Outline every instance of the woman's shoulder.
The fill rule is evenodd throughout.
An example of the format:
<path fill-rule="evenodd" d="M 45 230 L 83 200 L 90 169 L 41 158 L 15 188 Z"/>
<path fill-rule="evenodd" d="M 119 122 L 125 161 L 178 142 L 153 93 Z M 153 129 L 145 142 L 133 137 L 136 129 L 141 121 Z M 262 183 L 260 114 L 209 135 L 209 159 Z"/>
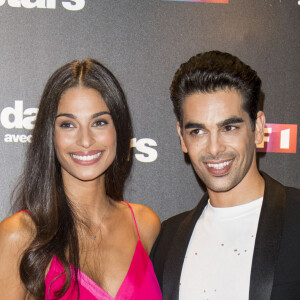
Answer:
<path fill-rule="evenodd" d="M 141 223 L 146 223 L 146 225 L 158 226 L 160 230 L 160 220 L 157 214 L 150 208 L 142 204 L 130 203 L 130 205 L 133 209 L 135 215 L 138 220 L 139 218 Z"/>
<path fill-rule="evenodd" d="M 18 248 L 26 248 L 32 240 L 34 236 L 35 232 L 35 227 L 33 222 L 29 214 L 25 211 L 21 211 L 16 213 L 5 219 L 0 223 L 0 249 L 4 249 L 8 245 Z"/>
<path fill-rule="evenodd" d="M 159 218 L 157 214 L 150 208 L 144 205 L 140 204 L 138 204 L 130 203 L 130 205 L 133 209 L 141 239 L 146 251 L 150 253 L 152 247 L 160 231 L 161 227 L 161 223 Z"/>

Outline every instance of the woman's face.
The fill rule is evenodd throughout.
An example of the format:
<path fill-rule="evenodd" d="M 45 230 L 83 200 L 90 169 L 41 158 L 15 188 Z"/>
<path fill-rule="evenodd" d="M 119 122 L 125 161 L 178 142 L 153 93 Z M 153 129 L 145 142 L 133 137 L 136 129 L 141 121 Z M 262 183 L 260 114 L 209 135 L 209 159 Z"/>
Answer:
<path fill-rule="evenodd" d="M 115 127 L 109 110 L 105 102 L 99 92 L 93 89 L 79 86 L 67 90 L 63 93 L 59 103 L 55 121 L 54 136 L 54 144 L 57 157 L 61 165 L 62 173 L 64 179 L 75 178 L 82 181 L 90 181 L 95 179 L 105 173 L 114 160 L 116 155 L 117 139 Z"/>

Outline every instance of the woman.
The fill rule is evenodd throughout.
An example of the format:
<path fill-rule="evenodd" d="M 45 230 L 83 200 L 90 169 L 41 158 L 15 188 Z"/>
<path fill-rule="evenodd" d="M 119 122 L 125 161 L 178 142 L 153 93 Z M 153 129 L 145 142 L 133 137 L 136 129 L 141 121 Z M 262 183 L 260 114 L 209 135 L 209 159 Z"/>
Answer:
<path fill-rule="evenodd" d="M 147 207 L 122 201 L 123 186 L 131 165 L 130 142 L 132 131 L 128 107 L 121 87 L 111 72 L 95 60 L 88 59 L 82 62 L 74 61 L 59 68 L 49 79 L 42 96 L 31 143 L 28 149 L 24 172 L 15 194 L 16 198 L 15 214 L 0 223 L 0 293 L 2 299 L 161 299 L 161 294 L 148 255 L 160 229 L 159 217 Z"/>

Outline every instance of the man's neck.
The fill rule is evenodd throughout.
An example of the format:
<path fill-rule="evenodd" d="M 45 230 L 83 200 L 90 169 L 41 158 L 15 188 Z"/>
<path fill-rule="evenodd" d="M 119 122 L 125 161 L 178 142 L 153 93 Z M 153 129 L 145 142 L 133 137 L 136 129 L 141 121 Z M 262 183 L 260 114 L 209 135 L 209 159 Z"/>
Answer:
<path fill-rule="evenodd" d="M 230 190 L 225 192 L 216 192 L 209 189 L 208 190 L 211 205 L 215 207 L 230 207 L 244 204 L 255 200 L 263 196 L 264 192 L 265 185 L 264 180 L 260 174 L 257 169 L 248 173 L 239 184 Z"/>

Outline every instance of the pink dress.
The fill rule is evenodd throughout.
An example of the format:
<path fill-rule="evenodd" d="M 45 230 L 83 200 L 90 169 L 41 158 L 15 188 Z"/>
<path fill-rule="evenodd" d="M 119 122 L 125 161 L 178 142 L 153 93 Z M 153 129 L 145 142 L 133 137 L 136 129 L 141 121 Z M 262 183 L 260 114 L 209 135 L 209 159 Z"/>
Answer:
<path fill-rule="evenodd" d="M 162 296 L 158 282 L 154 272 L 153 266 L 141 242 L 135 218 L 133 211 L 130 205 L 126 202 L 131 210 L 138 236 L 138 241 L 136 247 L 128 272 L 119 289 L 115 298 L 111 296 L 79 269 L 78 274 L 79 294 L 81 300 L 96 300 L 94 299 L 113 300 L 162 300 Z M 54 256 L 49 270 L 45 279 L 45 284 L 46 288 L 45 299 L 50 300 L 55 299 L 54 292 L 61 288 L 65 280 L 65 275 L 58 276 L 64 272 L 64 268 L 56 256 Z M 72 280 L 69 289 L 61 299 L 77 299 L 77 288 L 73 289 L 74 285 L 74 280 Z M 74 270 L 71 265 L 71 271 L 74 276 Z"/>

